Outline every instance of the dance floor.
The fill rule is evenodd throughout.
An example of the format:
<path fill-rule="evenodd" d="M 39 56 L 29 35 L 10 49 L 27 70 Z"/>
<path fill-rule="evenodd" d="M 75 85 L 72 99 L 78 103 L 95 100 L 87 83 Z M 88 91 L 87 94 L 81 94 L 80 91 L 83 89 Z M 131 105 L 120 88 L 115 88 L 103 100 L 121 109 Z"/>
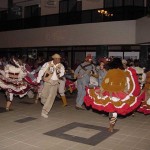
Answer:
<path fill-rule="evenodd" d="M 136 112 L 134 117 L 130 116 L 124 117 L 119 117 L 117 122 L 113 133 L 108 132 L 107 128 L 108 128 L 109 121 L 107 116 L 94 110 L 88 108 L 87 110 L 75 110 L 75 103 L 76 93 L 71 94 L 67 94 L 68 104 L 67 108 L 62 106 L 62 101 L 57 97 L 51 111 L 50 111 L 48 119 L 41 117 L 41 111 L 42 107 L 40 103 L 35 104 L 33 99 L 29 99 L 27 96 L 21 99 L 15 96 L 12 106 L 12 111 L 6 112 L 4 108 L 6 102 L 4 93 L 2 91 L 0 94 L 0 150 L 150 150 L 150 116 L 146 116 L 140 113 Z"/>

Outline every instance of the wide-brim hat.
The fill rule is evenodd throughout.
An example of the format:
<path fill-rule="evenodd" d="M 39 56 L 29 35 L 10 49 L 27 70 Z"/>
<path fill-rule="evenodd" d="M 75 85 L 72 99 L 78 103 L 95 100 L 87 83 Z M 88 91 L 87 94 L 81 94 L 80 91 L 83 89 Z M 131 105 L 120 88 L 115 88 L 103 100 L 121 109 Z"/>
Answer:
<path fill-rule="evenodd" d="M 62 57 L 58 54 L 56 54 L 52 55 L 53 60 L 55 58 L 60 58 Z"/>

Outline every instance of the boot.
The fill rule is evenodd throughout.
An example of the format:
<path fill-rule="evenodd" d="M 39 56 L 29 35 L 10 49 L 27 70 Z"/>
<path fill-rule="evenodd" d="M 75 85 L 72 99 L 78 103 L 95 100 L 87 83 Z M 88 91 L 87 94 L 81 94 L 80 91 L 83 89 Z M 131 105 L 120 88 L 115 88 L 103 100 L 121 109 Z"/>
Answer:
<path fill-rule="evenodd" d="M 110 127 L 108 129 L 109 132 L 113 132 L 114 126 L 114 124 L 110 124 Z"/>
<path fill-rule="evenodd" d="M 110 122 L 110 127 L 108 129 L 109 132 L 113 132 L 115 124 L 117 120 L 117 118 L 113 117 L 111 117 L 110 120 L 109 124 Z"/>
<path fill-rule="evenodd" d="M 67 103 L 66 96 L 61 96 L 63 102 L 63 106 L 67 106 Z"/>
<path fill-rule="evenodd" d="M 7 101 L 6 106 L 6 111 L 9 111 L 10 109 L 11 101 Z"/>

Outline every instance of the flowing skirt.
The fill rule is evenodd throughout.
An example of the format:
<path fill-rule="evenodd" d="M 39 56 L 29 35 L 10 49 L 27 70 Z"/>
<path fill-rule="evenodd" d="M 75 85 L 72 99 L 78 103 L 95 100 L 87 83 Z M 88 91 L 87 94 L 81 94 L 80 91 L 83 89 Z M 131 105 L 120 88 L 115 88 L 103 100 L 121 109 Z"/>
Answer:
<path fill-rule="evenodd" d="M 145 92 L 141 92 L 140 88 L 136 74 L 135 70 L 132 68 L 127 68 L 129 69 L 125 71 L 125 77 L 127 80 L 125 81 L 127 81 L 125 85 L 128 87 L 128 90 L 126 89 L 118 91 L 112 91 L 113 89 L 111 86 L 112 90 L 111 91 L 107 90 L 105 90 L 105 85 L 104 88 L 97 87 L 93 88 L 86 87 L 86 96 L 84 97 L 84 101 L 86 105 L 87 106 L 91 106 L 91 107 L 100 111 L 113 112 L 115 112 L 122 115 L 125 115 L 133 111 L 139 107 L 141 103 L 142 100 L 145 99 Z M 107 83 L 108 77 L 106 74 L 106 78 L 104 78 L 103 84 Z M 109 89 L 109 87 L 110 86 L 106 85 L 107 89 Z M 117 79 L 119 80 L 119 77 L 116 76 Z M 113 81 L 112 79 L 112 83 L 113 85 Z M 114 84 L 114 88 L 115 90 L 115 86 Z M 109 73 L 108 74 L 109 76 Z"/>

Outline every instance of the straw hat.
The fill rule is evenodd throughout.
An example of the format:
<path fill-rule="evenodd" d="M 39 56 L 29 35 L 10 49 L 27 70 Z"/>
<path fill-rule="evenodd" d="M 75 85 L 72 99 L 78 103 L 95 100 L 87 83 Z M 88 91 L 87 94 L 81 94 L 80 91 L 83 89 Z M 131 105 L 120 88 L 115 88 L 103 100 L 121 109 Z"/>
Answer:
<path fill-rule="evenodd" d="M 60 58 L 62 57 L 58 54 L 56 54 L 52 55 L 53 60 L 54 59 L 56 58 Z"/>

